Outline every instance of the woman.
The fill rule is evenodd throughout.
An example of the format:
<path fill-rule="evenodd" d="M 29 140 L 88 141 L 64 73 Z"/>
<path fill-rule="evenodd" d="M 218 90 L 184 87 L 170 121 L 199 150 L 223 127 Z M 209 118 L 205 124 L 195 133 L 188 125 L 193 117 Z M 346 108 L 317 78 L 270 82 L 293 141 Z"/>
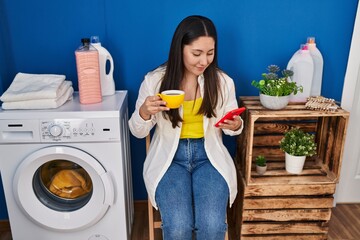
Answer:
<path fill-rule="evenodd" d="M 193 230 L 198 240 L 224 239 L 226 228 L 226 210 L 228 202 L 232 204 L 237 193 L 236 172 L 233 161 L 222 141 L 222 131 L 229 135 L 236 135 L 241 133 L 243 120 L 238 116 L 226 121 L 217 128 L 214 125 L 225 113 L 238 107 L 233 80 L 217 67 L 217 35 L 215 27 L 210 19 L 200 16 L 188 16 L 178 26 L 173 37 L 167 62 L 145 76 L 140 88 L 135 110 L 129 121 L 129 126 L 133 135 L 139 138 L 145 137 L 155 125 L 156 127 L 144 165 L 143 175 L 149 197 L 154 207 L 159 208 L 162 220 L 163 239 L 168 240 L 191 240 Z M 185 91 L 185 101 L 179 109 L 170 109 L 166 107 L 166 103 L 156 94 L 169 89 L 179 89 Z"/>

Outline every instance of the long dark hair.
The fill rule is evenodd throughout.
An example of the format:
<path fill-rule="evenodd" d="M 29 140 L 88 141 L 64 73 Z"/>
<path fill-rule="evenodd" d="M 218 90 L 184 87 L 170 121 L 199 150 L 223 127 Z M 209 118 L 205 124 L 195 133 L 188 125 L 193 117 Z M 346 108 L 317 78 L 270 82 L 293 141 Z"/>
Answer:
<path fill-rule="evenodd" d="M 177 27 L 173 36 L 169 53 L 168 61 L 166 63 L 166 71 L 160 87 L 160 92 L 165 90 L 174 89 L 180 89 L 180 85 L 184 75 L 183 49 L 185 45 L 188 45 L 200 37 L 204 36 L 213 37 L 215 44 L 215 49 L 213 62 L 208 66 L 204 72 L 204 92 L 203 101 L 198 113 L 198 114 L 202 114 L 209 118 L 212 117 L 216 117 L 215 109 L 217 105 L 218 101 L 220 85 L 219 81 L 217 59 L 217 34 L 215 26 L 211 20 L 205 17 L 196 15 L 184 18 Z M 178 109 L 172 109 L 169 111 L 163 112 L 164 117 L 168 116 L 174 129 L 182 120 Z"/>

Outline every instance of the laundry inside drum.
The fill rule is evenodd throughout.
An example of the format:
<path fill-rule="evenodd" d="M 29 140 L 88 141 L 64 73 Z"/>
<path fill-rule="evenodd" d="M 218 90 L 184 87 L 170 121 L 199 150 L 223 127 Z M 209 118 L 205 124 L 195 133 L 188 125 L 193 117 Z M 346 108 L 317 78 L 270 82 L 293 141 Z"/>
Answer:
<path fill-rule="evenodd" d="M 62 211 L 72 211 L 80 208 L 86 204 L 90 200 L 93 190 L 93 186 L 91 178 L 84 168 L 73 162 L 66 160 L 57 159 L 48 162 L 42 165 L 36 172 L 33 182 L 34 191 L 38 198 L 42 203 L 55 210 Z"/>
<path fill-rule="evenodd" d="M 75 199 L 83 196 L 91 192 L 92 188 L 92 183 L 91 179 L 89 175 L 82 167 L 75 163 L 69 161 L 63 160 L 55 160 L 42 165 L 40 172 L 41 172 L 41 181 L 51 193 L 61 198 L 70 199 Z"/>

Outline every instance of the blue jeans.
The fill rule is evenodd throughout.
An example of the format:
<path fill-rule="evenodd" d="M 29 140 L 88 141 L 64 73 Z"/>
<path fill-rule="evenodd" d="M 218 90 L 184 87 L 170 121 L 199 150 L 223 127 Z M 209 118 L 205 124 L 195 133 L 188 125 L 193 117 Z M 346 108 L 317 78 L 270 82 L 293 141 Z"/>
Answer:
<path fill-rule="evenodd" d="M 180 139 L 177 151 L 173 160 L 169 168 L 161 180 L 157 188 L 155 196 L 160 211 L 162 222 L 163 240 L 192 240 L 193 230 L 197 240 L 223 240 L 227 229 L 226 218 L 226 211 L 229 195 L 229 190 L 226 182 L 219 172 L 214 168 L 208 159 L 204 147 L 204 139 Z"/>

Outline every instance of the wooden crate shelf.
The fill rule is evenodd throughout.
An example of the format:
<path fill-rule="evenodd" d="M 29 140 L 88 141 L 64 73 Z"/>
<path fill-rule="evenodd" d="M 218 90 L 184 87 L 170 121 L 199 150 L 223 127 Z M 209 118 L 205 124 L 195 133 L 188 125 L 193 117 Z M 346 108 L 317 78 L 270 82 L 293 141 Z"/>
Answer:
<path fill-rule="evenodd" d="M 295 240 L 323 240 L 328 239 L 325 237 L 320 235 L 314 234 L 303 234 L 300 236 L 294 234 L 292 235 L 282 236 L 274 235 L 276 236 L 269 235 L 260 237 L 258 236 L 250 236 L 252 235 L 242 237 L 242 240 L 255 240 L 253 239 L 260 240 L 290 240 L 288 239 Z"/>
<path fill-rule="evenodd" d="M 238 239 L 327 239 L 328 225 L 331 215 L 331 209 L 333 205 L 333 198 L 340 173 L 345 136 L 349 117 L 349 112 L 339 109 L 335 112 L 314 111 L 306 109 L 304 103 L 294 103 L 281 110 L 269 110 L 262 107 L 259 101 L 259 97 L 240 97 L 240 106 L 244 106 L 248 109 L 242 116 L 245 125 L 243 133 L 238 137 L 236 157 L 235 161 L 238 172 L 238 179 L 239 193 L 234 205 L 232 216 L 235 218 Z M 315 135 L 318 150 L 316 156 L 306 159 L 304 169 L 301 174 L 290 174 L 285 169 L 285 154 L 279 149 L 279 142 L 287 130 L 292 127 L 298 127 Z M 255 158 L 259 155 L 264 155 L 267 160 L 268 169 L 264 175 L 258 175 L 255 170 Z"/>

